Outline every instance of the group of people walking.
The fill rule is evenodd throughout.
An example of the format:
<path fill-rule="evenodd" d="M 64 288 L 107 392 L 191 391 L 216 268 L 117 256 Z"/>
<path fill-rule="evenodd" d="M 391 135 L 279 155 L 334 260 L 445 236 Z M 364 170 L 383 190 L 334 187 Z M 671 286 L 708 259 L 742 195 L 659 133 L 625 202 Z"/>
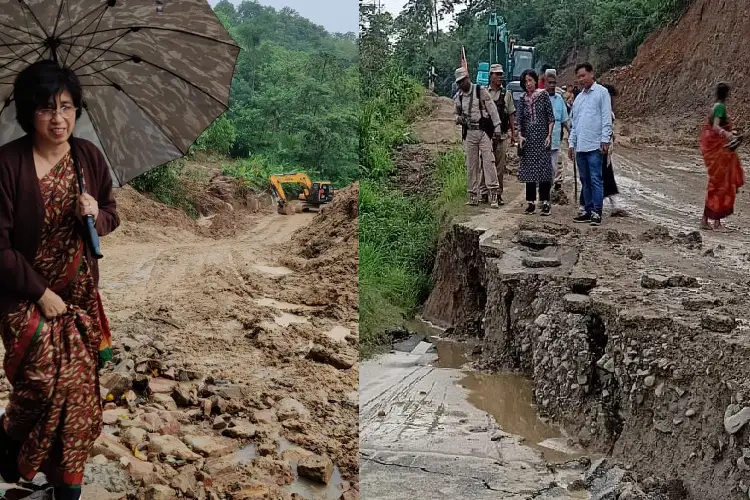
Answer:
<path fill-rule="evenodd" d="M 541 79 L 532 68 L 523 72 L 520 81 L 525 92 L 517 105 L 503 85 L 504 73 L 501 65 L 495 64 L 490 69 L 490 88 L 486 89 L 471 83 L 468 73 L 462 68 L 456 69 L 455 80 L 459 90 L 454 97 L 456 123 L 462 125 L 466 159 L 469 197 L 467 205 L 478 205 L 486 191 L 491 208 L 498 208 L 502 203 L 503 178 L 510 142 L 517 143 L 520 160 L 518 179 L 526 185 L 526 214 L 534 215 L 539 207 L 542 216 L 551 214 L 551 194 L 553 189 L 563 189 L 565 162 L 560 156 L 565 129 L 569 135 L 569 159 L 578 163 L 581 186 L 580 212 L 573 220 L 580 223 L 601 224 L 605 197 L 609 198 L 613 215 L 624 215 L 617 199 L 618 192 L 611 163 L 611 148 L 613 141 L 613 116 L 611 98 L 614 88 L 606 88 L 595 81 L 593 67 L 587 62 L 575 68 L 581 90 L 571 104 L 565 92 L 558 88 L 556 70 L 547 67 Z"/>

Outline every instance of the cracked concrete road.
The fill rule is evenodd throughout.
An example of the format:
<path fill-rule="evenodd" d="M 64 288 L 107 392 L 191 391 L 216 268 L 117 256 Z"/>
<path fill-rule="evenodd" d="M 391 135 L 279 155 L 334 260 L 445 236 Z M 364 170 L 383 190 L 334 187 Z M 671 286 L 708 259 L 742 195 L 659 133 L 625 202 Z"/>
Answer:
<path fill-rule="evenodd" d="M 361 497 L 370 500 L 411 499 L 417 497 L 435 499 L 503 499 L 512 500 L 589 498 L 586 494 L 574 496 L 562 487 L 550 486 L 555 483 L 563 486 L 582 476 L 578 466 L 558 467 L 554 474 L 537 452 L 521 443 L 520 437 L 507 434 L 497 440 L 499 428 L 492 417 L 467 402 L 468 391 L 457 384 L 466 374 L 460 370 L 437 368 L 434 364 L 438 356 L 429 353 L 422 355 L 398 352 L 385 355 L 363 363 L 360 373 L 360 459 Z"/>

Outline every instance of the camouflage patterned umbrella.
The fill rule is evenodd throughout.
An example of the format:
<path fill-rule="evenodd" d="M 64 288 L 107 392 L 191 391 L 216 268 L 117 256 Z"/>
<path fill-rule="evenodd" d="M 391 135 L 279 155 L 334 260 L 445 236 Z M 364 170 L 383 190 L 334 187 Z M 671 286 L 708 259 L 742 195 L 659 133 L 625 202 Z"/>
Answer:
<path fill-rule="evenodd" d="M 148 170 L 184 155 L 194 141 L 226 108 L 239 49 L 220 23 L 206 0 L 0 0 L 0 144 L 4 144 L 24 134 L 16 122 L 12 93 L 15 76 L 28 65 L 41 59 L 52 59 L 76 72 L 84 86 L 85 100 L 83 114 L 76 127 L 76 136 L 91 140 L 101 149 L 108 161 L 115 184 L 122 185 Z"/>

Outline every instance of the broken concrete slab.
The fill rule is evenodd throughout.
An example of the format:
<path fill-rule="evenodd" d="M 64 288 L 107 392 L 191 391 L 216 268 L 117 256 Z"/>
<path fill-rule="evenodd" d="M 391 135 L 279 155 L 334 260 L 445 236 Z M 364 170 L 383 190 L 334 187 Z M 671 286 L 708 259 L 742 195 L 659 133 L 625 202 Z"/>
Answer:
<path fill-rule="evenodd" d="M 535 248 L 541 248 L 558 245 L 558 238 L 554 235 L 547 233 L 532 231 L 525 231 L 519 231 L 516 236 L 516 240 L 519 244 Z"/>
<path fill-rule="evenodd" d="M 524 267 L 535 269 L 548 268 L 558 267 L 562 264 L 559 259 L 554 257 L 528 256 L 525 256 L 522 261 Z"/>
<path fill-rule="evenodd" d="M 565 311 L 577 314 L 585 314 L 590 307 L 592 301 L 590 297 L 586 295 L 576 294 L 567 294 L 564 298 Z"/>

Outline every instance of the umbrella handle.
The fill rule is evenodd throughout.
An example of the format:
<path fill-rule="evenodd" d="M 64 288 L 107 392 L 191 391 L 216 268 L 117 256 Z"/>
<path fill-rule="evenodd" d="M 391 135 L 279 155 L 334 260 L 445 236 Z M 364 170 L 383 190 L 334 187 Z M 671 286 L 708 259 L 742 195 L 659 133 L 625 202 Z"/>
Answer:
<path fill-rule="evenodd" d="M 99 236 L 96 230 L 94 217 L 90 215 L 84 216 L 85 222 L 85 230 L 87 242 L 92 255 L 97 259 L 103 258 L 100 246 Z M 73 144 L 71 141 L 71 154 L 75 170 L 80 193 L 85 194 L 86 193 L 84 185 L 82 173 L 75 149 Z"/>

